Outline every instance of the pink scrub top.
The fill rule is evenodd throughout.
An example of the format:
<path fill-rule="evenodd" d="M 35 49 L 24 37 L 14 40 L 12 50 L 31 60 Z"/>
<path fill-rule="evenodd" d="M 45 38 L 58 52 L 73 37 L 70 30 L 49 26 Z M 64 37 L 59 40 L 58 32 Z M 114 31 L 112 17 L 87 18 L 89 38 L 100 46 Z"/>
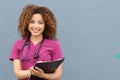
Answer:
<path fill-rule="evenodd" d="M 26 40 L 27 39 L 20 39 L 22 40 L 17 40 L 14 44 L 12 48 L 11 53 L 9 59 L 13 61 L 15 59 L 21 59 L 19 60 L 25 59 L 25 61 L 21 61 L 21 66 L 23 70 L 27 70 L 31 67 L 34 66 L 35 62 L 38 61 L 51 61 L 62 58 L 63 57 L 59 42 L 56 40 L 44 39 L 43 45 L 42 46 L 39 52 L 39 58 L 35 59 L 33 59 L 33 57 L 35 53 L 38 49 L 40 44 L 41 44 L 41 41 L 35 45 L 33 44 L 31 40 L 30 39 L 29 45 L 30 43 L 30 47 L 28 50 L 28 45 L 24 46 L 23 50 L 21 53 L 21 49 L 23 45 Z"/>

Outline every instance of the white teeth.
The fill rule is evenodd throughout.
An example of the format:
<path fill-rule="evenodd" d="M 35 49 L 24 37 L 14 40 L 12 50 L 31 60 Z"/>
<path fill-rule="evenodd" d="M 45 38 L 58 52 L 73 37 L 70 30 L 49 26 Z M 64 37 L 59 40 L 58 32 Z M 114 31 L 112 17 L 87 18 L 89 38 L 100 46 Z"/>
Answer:
<path fill-rule="evenodd" d="M 34 29 L 33 32 L 35 33 L 39 32 L 39 30 Z"/>

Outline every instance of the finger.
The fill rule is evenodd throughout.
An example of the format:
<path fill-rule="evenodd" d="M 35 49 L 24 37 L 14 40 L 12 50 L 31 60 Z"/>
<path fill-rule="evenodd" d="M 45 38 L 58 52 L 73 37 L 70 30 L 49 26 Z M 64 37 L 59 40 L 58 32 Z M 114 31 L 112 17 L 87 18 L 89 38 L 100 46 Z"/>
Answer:
<path fill-rule="evenodd" d="M 36 63 L 42 63 L 44 61 L 39 61 Z"/>
<path fill-rule="evenodd" d="M 31 69 L 35 68 L 33 67 L 33 66 L 29 68 Z"/>
<path fill-rule="evenodd" d="M 36 70 L 40 72 L 44 72 L 43 71 L 41 68 L 35 67 Z"/>
<path fill-rule="evenodd" d="M 33 75 L 33 71 L 34 72 L 32 68 L 30 70 L 31 75 L 32 73 Z"/>
<path fill-rule="evenodd" d="M 30 73 L 33 74 L 35 74 L 37 71 L 36 70 L 32 68 L 31 70 L 30 68 Z"/>

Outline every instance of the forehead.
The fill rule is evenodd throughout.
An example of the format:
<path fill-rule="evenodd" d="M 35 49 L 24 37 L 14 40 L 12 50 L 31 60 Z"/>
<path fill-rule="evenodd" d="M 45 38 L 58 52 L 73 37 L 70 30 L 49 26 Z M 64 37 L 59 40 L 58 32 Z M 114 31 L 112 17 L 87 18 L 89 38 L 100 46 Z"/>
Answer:
<path fill-rule="evenodd" d="M 33 14 L 31 18 L 32 19 L 39 20 L 43 20 L 43 18 L 41 14 L 39 13 L 35 13 L 37 14 Z"/>

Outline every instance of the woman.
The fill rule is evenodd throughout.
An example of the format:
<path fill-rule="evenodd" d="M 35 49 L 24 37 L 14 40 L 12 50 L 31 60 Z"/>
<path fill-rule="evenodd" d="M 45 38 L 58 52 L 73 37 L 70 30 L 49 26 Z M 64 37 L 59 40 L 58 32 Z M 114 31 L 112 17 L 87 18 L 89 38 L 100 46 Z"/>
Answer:
<path fill-rule="evenodd" d="M 60 80 L 62 73 L 62 64 L 60 65 L 54 73 L 43 73 L 45 72 L 41 69 L 37 67 L 35 67 L 35 70 L 33 67 L 37 60 L 38 61 L 51 61 L 62 58 L 63 57 L 60 46 L 59 42 L 57 41 L 56 34 L 57 27 L 56 25 L 56 21 L 54 15 L 51 11 L 51 10 L 45 7 L 41 7 L 31 4 L 29 4 L 23 8 L 23 12 L 22 12 L 20 17 L 19 19 L 19 23 L 18 30 L 22 39 L 18 40 L 15 42 L 11 51 L 10 58 L 13 62 L 14 70 L 14 72 L 18 80 L 27 80 L 31 74 L 36 76 L 42 78 L 42 80 Z"/>

